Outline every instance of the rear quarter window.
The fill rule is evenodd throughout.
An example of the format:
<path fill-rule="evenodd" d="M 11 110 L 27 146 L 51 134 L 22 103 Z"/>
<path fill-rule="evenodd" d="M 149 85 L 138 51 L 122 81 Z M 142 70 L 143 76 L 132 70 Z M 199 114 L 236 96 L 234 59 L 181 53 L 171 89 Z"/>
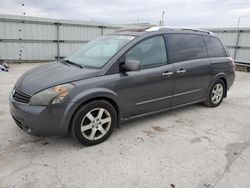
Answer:
<path fill-rule="evenodd" d="M 206 43 L 207 48 L 209 57 L 226 57 L 227 55 L 223 46 L 221 42 L 216 38 L 207 36 L 203 36 Z"/>
<path fill-rule="evenodd" d="M 193 34 L 169 34 L 167 35 L 168 41 L 168 47 L 169 49 L 171 62 L 178 62 L 183 61 L 196 59 L 207 58 L 207 53 L 204 41 L 201 35 Z"/>

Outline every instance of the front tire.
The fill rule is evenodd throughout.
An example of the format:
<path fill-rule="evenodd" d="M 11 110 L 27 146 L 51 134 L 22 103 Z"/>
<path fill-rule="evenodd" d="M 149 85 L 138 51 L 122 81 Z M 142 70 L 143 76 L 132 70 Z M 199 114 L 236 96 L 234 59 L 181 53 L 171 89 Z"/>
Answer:
<path fill-rule="evenodd" d="M 220 79 L 216 81 L 213 85 L 210 90 L 207 98 L 205 102 L 204 102 L 206 106 L 212 107 L 216 107 L 220 105 L 223 100 L 226 91 L 224 90 L 226 89 L 225 84 L 222 80 L 221 81 Z"/>
<path fill-rule="evenodd" d="M 81 144 L 89 146 L 98 144 L 105 141 L 108 137 L 109 138 L 117 124 L 117 114 L 114 108 L 109 102 L 102 100 L 98 100 L 87 103 L 83 106 L 79 109 L 78 109 L 73 118 L 72 123 L 72 134 L 75 140 L 81 143 Z"/>

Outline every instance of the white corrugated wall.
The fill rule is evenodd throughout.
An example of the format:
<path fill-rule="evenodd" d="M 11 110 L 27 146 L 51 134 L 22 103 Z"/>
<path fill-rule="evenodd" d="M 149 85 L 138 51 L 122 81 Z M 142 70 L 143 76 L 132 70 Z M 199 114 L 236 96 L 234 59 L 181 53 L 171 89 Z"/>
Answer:
<path fill-rule="evenodd" d="M 207 29 L 215 33 L 216 36 L 220 38 L 223 43 L 227 48 L 228 49 L 230 54 L 236 61 L 237 62 L 250 64 L 250 28 L 238 28 L 240 29 L 232 28 L 222 28 L 218 29 L 212 28 L 214 29 Z"/>
<path fill-rule="evenodd" d="M 95 22 L 79 21 L 60 20 L 32 17 L 8 15 L 0 14 L 0 60 L 15 61 L 51 61 L 56 59 L 59 53 L 60 57 L 64 57 L 70 54 L 84 44 L 93 39 L 104 34 L 110 33 L 119 28 L 117 25 L 105 24 Z M 236 59 L 237 62 L 250 63 L 250 28 L 241 28 L 238 30 L 234 28 L 210 28 L 209 30 L 214 32 L 227 47 L 232 57 Z"/>
<path fill-rule="evenodd" d="M 59 20 L 43 18 L 29 17 L 24 16 L 4 15 L 0 15 L 0 60 L 13 61 L 51 61 L 56 59 L 58 54 L 58 46 L 59 48 L 59 53 L 60 57 L 64 57 L 70 54 L 84 44 L 89 41 L 99 36 L 115 31 L 119 27 L 112 25 L 104 24 L 95 22 L 77 21 Z"/>

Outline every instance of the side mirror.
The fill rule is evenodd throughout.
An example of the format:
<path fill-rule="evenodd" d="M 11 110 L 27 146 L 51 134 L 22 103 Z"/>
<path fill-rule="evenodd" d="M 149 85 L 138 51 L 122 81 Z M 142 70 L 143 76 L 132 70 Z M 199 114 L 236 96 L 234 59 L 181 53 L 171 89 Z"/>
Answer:
<path fill-rule="evenodd" d="M 129 60 L 125 61 L 125 63 L 121 66 L 127 71 L 139 71 L 140 69 L 140 61 L 136 60 Z"/>

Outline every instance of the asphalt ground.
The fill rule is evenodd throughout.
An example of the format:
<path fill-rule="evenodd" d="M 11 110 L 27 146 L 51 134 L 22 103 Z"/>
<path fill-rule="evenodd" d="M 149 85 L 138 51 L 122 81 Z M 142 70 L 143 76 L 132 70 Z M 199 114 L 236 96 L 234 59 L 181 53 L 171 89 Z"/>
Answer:
<path fill-rule="evenodd" d="M 116 129 L 111 137 L 104 143 L 90 147 L 81 146 L 70 137 L 59 137 L 41 138 L 28 135 L 15 125 L 9 112 L 8 97 L 18 77 L 29 69 L 40 64 L 12 64 L 8 73 L 0 72 L 0 187 L 34 187 L 38 188 L 51 187 L 55 188 L 60 187 L 110 187 L 126 188 L 130 187 L 185 188 L 189 187 L 244 188 L 250 187 L 250 87 L 250 73 L 236 72 L 236 80 L 223 103 L 218 108 L 209 108 L 199 104 L 193 105 L 173 111 L 168 112 L 127 122 L 121 125 L 121 129 Z"/>

